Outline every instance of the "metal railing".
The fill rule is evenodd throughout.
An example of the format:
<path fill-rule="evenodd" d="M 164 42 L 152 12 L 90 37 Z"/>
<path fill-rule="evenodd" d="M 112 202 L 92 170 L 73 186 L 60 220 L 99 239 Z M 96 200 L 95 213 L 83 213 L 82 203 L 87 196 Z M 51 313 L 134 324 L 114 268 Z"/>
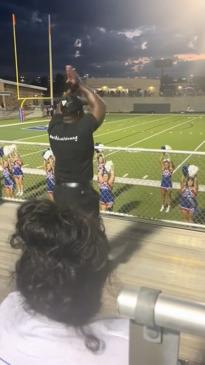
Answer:
<path fill-rule="evenodd" d="M 119 314 L 130 319 L 130 334 L 129 345 L 130 343 L 129 354 L 130 358 L 129 365 L 177 365 L 179 356 L 179 349 L 180 333 L 186 333 L 205 337 L 205 304 L 189 301 L 161 293 L 161 291 L 142 287 L 143 288 L 127 289 L 120 293 L 117 299 Z"/>

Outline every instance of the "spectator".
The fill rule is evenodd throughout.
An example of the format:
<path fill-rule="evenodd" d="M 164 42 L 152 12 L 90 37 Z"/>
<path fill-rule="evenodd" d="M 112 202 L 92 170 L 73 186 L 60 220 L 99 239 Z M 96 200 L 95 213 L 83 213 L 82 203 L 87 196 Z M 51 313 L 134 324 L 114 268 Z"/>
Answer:
<path fill-rule="evenodd" d="M 79 364 L 88 365 L 101 365 L 108 364 L 128 365 L 128 321 L 117 319 L 93 320 L 101 306 L 102 291 L 109 272 L 108 255 L 108 243 L 103 229 L 98 225 L 93 224 L 85 215 L 81 216 L 70 209 L 64 212 L 60 211 L 54 202 L 47 200 L 35 200 L 24 202 L 18 210 L 17 217 L 16 230 L 11 239 L 11 245 L 15 248 L 22 248 L 22 255 L 16 265 L 16 283 L 17 291 L 9 294 L 0 306 L 0 363 L 12 365 L 75 365 Z"/>
<path fill-rule="evenodd" d="M 82 83 L 74 69 L 70 66 L 68 74 L 68 82 L 70 89 L 62 99 L 59 105 L 59 113 L 54 115 L 49 125 L 48 131 L 51 148 L 54 154 L 56 162 L 55 165 L 55 176 L 56 184 L 54 192 L 54 198 L 58 205 L 71 206 L 92 214 L 99 214 L 98 193 L 92 188 L 93 170 L 93 159 L 94 151 L 93 132 L 100 126 L 104 119 L 105 113 L 105 107 L 104 103 L 100 97 Z M 83 110 L 83 104 L 80 98 L 76 96 L 76 92 L 85 98 L 90 110 L 90 113 L 85 114 Z"/>

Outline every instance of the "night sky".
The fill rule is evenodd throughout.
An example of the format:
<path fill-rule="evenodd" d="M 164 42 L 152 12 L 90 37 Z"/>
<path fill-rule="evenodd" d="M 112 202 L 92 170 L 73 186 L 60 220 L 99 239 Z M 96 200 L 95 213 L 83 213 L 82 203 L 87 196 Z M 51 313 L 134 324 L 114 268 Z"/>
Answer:
<path fill-rule="evenodd" d="M 53 66 L 55 72 L 63 72 L 65 64 L 71 64 L 80 70 L 81 75 L 86 74 L 93 76 L 156 76 L 160 73 L 153 65 L 153 60 L 161 58 L 174 58 L 174 66 L 166 72 L 175 76 L 205 75 L 205 0 L 86 0 L 1 0 L 0 7 L 0 78 L 4 75 L 14 75 L 14 65 L 11 14 L 15 12 L 17 21 L 17 37 L 20 72 L 26 75 L 48 74 L 48 53 L 47 14 L 51 13 L 52 23 L 53 53 Z"/>

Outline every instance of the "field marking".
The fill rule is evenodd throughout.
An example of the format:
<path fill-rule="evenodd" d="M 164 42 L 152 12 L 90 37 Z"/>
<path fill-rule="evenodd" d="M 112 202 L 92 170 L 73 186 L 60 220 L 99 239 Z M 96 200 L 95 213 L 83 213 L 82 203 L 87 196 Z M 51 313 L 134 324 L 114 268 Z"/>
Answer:
<path fill-rule="evenodd" d="M 146 176 L 142 177 L 142 179 L 147 179 L 148 177 L 148 175 L 144 175 Z"/>
<path fill-rule="evenodd" d="M 18 126 L 16 125 L 20 126 L 30 124 L 45 122 L 47 122 L 50 120 L 48 119 L 43 119 L 43 120 L 26 122 L 20 122 L 20 121 L 17 123 L 10 124 L 0 125 L 0 128 L 7 127 Z"/>
<path fill-rule="evenodd" d="M 166 132 L 178 127 L 179 126 L 180 126 L 190 123 L 190 120 L 188 120 L 182 123 L 176 124 L 178 125 L 173 126 L 161 131 L 154 134 L 153 135 L 140 140 L 127 146 L 128 147 L 130 147 L 142 142 L 143 142 L 154 137 L 155 136 L 157 136 L 164 133 L 165 132 Z M 192 120 L 196 119 L 196 117 L 194 118 L 192 118 Z"/>
<path fill-rule="evenodd" d="M 128 173 L 127 173 L 123 175 L 123 178 L 128 176 Z"/>
<path fill-rule="evenodd" d="M 33 152 L 25 154 L 22 154 L 21 157 L 25 157 L 35 154 L 45 151 L 45 148 L 34 152 Z"/>
<path fill-rule="evenodd" d="M 105 121 L 101 124 L 104 125 L 111 124 L 126 121 L 124 120 L 131 121 L 138 118 L 139 117 L 135 115 L 135 117 L 132 116 L 134 115 L 131 115 L 128 117 L 117 119 L 114 121 L 108 121 L 108 122 L 104 120 Z M 148 115 L 146 115 L 141 116 L 144 117 Z"/>
<path fill-rule="evenodd" d="M 194 154 L 192 153 L 188 155 L 187 158 L 184 159 L 176 168 L 173 172 L 173 175 L 188 159 Z M 193 152 L 196 152 L 205 142 L 205 140 L 203 141 L 197 146 Z"/>
<path fill-rule="evenodd" d="M 177 125 L 171 127 L 156 133 L 151 136 L 144 138 L 125 147 L 128 148 L 126 147 L 131 147 L 139 143 L 143 142 L 152 138 L 159 135 L 164 133 L 170 130 L 189 123 L 192 121 L 190 120 L 186 120 L 185 122 L 177 124 Z M 106 157 L 112 155 L 116 153 L 119 153 L 119 151 L 115 151 L 113 152 L 109 153 L 111 154 L 106 155 Z M 193 118 L 192 119 L 192 120 L 197 119 L 197 117 Z"/>
<path fill-rule="evenodd" d="M 108 132 L 108 131 L 104 133 L 98 135 L 94 135 L 94 137 L 98 137 L 109 134 L 114 133 L 116 133 L 123 130 L 133 128 L 131 127 L 136 127 L 136 123 L 134 124 L 133 125 L 118 129 L 112 130 L 114 131 Z M 153 122 L 160 121 L 158 120 L 160 119 L 156 119 L 152 120 L 146 121 L 143 123 L 141 123 L 138 125 L 139 127 L 143 125 L 151 124 Z M 162 120 L 170 118 L 170 116 L 162 118 L 160 120 Z"/>
<path fill-rule="evenodd" d="M 28 139 L 32 139 L 37 137 L 41 137 L 47 135 L 48 137 L 48 133 L 46 133 L 39 135 L 39 134 L 34 136 L 28 137 L 17 139 L 15 140 L 20 141 L 27 140 Z M 37 141 L 36 143 L 38 143 Z"/>
<path fill-rule="evenodd" d="M 41 166 L 37 166 L 37 169 L 40 169 L 44 167 L 44 165 L 39 165 Z"/>

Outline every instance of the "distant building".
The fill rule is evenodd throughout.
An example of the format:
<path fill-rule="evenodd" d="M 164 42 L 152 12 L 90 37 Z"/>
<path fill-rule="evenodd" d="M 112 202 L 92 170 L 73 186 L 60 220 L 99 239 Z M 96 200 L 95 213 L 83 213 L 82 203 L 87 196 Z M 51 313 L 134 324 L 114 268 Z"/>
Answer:
<path fill-rule="evenodd" d="M 6 110 L 17 108 L 19 107 L 19 102 L 17 99 L 17 97 L 16 82 L 0 79 L 0 107 L 5 109 Z M 20 93 L 20 97 L 30 97 L 43 96 L 44 93 L 47 89 L 43 87 L 32 85 L 25 84 L 20 83 L 19 86 Z M 34 105 L 38 104 L 38 100 L 31 100 L 26 104 L 31 106 Z"/>
<path fill-rule="evenodd" d="M 152 79 L 141 77 L 143 78 L 89 78 L 85 81 L 88 86 L 94 89 L 99 93 L 103 95 L 116 96 L 121 96 L 125 95 L 132 96 L 158 96 L 160 92 L 160 80 L 156 79 Z"/>

